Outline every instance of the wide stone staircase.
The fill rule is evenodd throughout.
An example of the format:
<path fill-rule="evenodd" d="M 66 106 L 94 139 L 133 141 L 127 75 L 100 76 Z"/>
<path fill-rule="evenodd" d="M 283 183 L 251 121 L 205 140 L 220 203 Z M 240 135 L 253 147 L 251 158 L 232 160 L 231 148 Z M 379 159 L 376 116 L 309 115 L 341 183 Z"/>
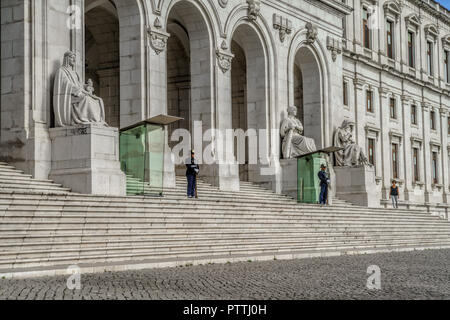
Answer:
<path fill-rule="evenodd" d="M 60 274 L 67 274 L 67 266 L 77 265 L 83 272 L 95 272 L 218 262 L 296 258 L 319 256 L 366 253 L 450 247 L 450 223 L 426 212 L 401 210 L 371 209 L 356 206 L 336 199 L 331 207 L 321 207 L 317 205 L 298 204 L 292 199 L 261 188 L 251 183 L 242 182 L 240 192 L 224 192 L 199 180 L 198 199 L 187 199 L 185 177 L 177 178 L 177 188 L 164 190 L 164 197 L 144 197 L 140 196 L 114 197 L 76 194 L 48 180 L 37 180 L 5 163 L 0 163 L 0 277 L 19 277 Z"/>

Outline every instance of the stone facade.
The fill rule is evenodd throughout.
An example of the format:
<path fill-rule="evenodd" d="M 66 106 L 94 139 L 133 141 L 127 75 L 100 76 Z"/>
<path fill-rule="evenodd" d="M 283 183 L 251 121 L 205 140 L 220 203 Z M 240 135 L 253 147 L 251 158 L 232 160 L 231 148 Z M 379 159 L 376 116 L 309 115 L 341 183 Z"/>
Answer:
<path fill-rule="evenodd" d="M 225 163 L 203 167 L 204 178 L 226 190 L 239 189 L 239 179 L 261 183 L 281 193 L 283 180 L 280 140 L 278 130 L 289 105 L 297 104 L 306 135 L 314 139 L 318 149 L 332 145 L 333 131 L 346 119 L 355 122 L 356 142 L 367 151 L 375 167 L 377 193 L 381 193 L 381 205 L 387 201 L 391 179 L 399 180 L 402 203 L 411 206 L 427 206 L 436 210 L 448 210 L 450 198 L 449 135 L 450 83 L 445 69 L 444 53 L 450 51 L 450 13 L 433 1 L 391 0 L 304 0 L 204 0 L 121 0 L 105 1 L 83 0 L 3 0 L 1 4 L 2 27 L 1 60 L 1 127 L 0 136 L 1 158 L 39 178 L 47 178 L 52 168 L 50 130 L 54 125 L 52 117 L 52 87 L 54 73 L 60 66 L 62 56 L 68 50 L 76 51 L 79 60 L 77 73 L 94 80 L 95 91 L 105 102 L 107 121 L 113 126 L 124 127 L 164 112 L 187 119 L 169 130 L 167 145 L 173 145 L 169 138 L 172 131 L 179 127 L 193 131 L 193 121 L 202 121 L 203 132 L 213 128 L 221 130 L 232 128 L 267 130 L 257 144 L 247 143 L 246 150 L 260 149 L 258 165 Z M 365 12 L 371 12 L 369 33 L 364 32 Z M 218 137 L 211 137 L 213 157 L 217 157 Z M 168 170 L 165 185 L 175 184 L 173 170 Z M 412 48 L 414 62 L 410 64 L 408 39 L 414 37 Z M 195 138 L 193 147 L 197 152 L 207 147 Z M 392 46 L 388 46 L 387 35 L 389 25 Z"/>

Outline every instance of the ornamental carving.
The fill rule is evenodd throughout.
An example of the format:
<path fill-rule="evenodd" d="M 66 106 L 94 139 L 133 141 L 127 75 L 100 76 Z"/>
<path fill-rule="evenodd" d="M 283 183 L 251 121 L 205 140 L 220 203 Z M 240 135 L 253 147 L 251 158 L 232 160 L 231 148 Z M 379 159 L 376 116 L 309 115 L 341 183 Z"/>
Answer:
<path fill-rule="evenodd" d="M 162 30 L 161 31 L 162 25 L 159 19 L 160 18 L 156 18 L 154 24 L 154 28 L 149 28 L 148 30 L 150 46 L 151 46 L 157 55 L 158 55 L 165 50 L 167 43 L 168 37 L 169 39 L 170 34 Z"/>
<path fill-rule="evenodd" d="M 291 34 L 292 30 L 292 22 L 288 19 L 281 16 L 275 13 L 273 15 L 273 25 L 274 29 L 279 31 L 279 35 L 281 43 L 282 42 L 284 42 L 286 35 L 287 34 Z"/>
<path fill-rule="evenodd" d="M 248 19 L 253 21 L 256 20 L 259 14 L 261 5 L 261 0 L 247 0 L 248 6 Z"/>
<path fill-rule="evenodd" d="M 221 45 L 216 51 L 217 60 L 219 68 L 221 69 L 223 73 L 225 73 L 229 70 L 230 70 L 234 56 L 228 49 L 229 49 L 227 44 L 225 40 L 224 40 Z"/>
<path fill-rule="evenodd" d="M 226 8 L 227 5 L 229 0 L 218 0 L 219 5 L 223 8 Z"/>
<path fill-rule="evenodd" d="M 329 36 L 327 36 L 327 49 L 331 51 L 333 61 L 336 61 L 337 55 L 342 53 L 341 45 L 340 41 Z"/>
<path fill-rule="evenodd" d="M 313 44 L 316 40 L 318 36 L 318 34 L 317 27 L 315 26 L 310 22 L 309 21 L 306 25 L 307 32 L 306 39 L 307 43 L 309 44 Z"/>

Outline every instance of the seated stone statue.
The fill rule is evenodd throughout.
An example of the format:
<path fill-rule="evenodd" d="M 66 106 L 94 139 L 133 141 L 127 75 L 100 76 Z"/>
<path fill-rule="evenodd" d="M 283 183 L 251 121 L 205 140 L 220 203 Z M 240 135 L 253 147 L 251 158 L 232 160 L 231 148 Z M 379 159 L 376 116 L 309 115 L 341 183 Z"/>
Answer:
<path fill-rule="evenodd" d="M 87 85 L 83 85 L 80 81 L 80 77 L 75 70 L 76 62 L 76 54 L 70 51 L 65 53 L 62 67 L 56 73 L 54 85 L 54 103 L 55 123 L 56 127 L 61 127 L 88 124 L 96 124 L 106 126 L 104 106 L 103 100 L 93 94 L 93 86 L 91 80 Z"/>
<path fill-rule="evenodd" d="M 335 153 L 335 166 L 347 166 L 366 165 L 370 165 L 367 158 L 364 153 L 361 147 L 356 144 L 354 140 L 352 132 L 353 130 L 353 124 L 345 119 L 340 127 L 335 130 L 334 141 L 334 146 L 342 148 L 344 149 Z"/>
<path fill-rule="evenodd" d="M 303 126 L 300 120 L 296 118 L 297 112 L 297 107 L 293 106 L 293 107 L 288 108 L 288 116 L 282 123 L 280 133 L 282 140 L 282 148 L 283 158 L 288 159 L 293 158 L 316 151 L 315 141 L 311 138 L 303 136 Z"/>

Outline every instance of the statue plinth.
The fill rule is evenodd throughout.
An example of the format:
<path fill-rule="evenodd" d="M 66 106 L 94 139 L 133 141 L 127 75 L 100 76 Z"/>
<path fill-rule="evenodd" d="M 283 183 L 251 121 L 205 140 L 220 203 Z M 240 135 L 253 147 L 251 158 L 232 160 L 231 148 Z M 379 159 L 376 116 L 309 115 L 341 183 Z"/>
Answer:
<path fill-rule="evenodd" d="M 126 195 L 126 178 L 124 173 L 120 170 L 119 153 L 119 133 L 117 128 L 105 127 L 93 124 L 86 124 L 86 125 L 56 128 L 50 129 L 50 136 L 52 143 L 52 162 L 50 175 L 50 179 L 61 184 L 65 187 L 71 188 L 74 193 L 120 196 Z"/>
<path fill-rule="evenodd" d="M 336 180 L 336 197 L 360 206 L 373 207 L 380 207 L 381 194 L 378 190 L 375 180 L 375 169 L 371 166 L 360 165 L 358 166 L 351 166 L 341 167 L 335 166 L 334 169 Z"/>

